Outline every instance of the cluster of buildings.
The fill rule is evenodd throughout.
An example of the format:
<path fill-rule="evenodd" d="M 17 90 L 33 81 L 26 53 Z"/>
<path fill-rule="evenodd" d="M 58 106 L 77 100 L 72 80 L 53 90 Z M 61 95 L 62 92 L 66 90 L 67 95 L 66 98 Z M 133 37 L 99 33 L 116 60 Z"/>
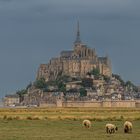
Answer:
<path fill-rule="evenodd" d="M 62 103 L 63 105 L 64 103 L 64 107 L 77 107 L 75 106 L 76 104 L 79 108 L 81 103 L 82 103 L 81 108 L 84 104 L 88 104 L 86 106 L 87 108 L 89 103 L 93 105 L 88 107 L 97 107 L 102 105 L 104 101 L 105 102 L 114 102 L 113 104 L 119 103 L 120 104 L 121 103 L 126 104 L 122 107 L 131 107 L 131 104 L 133 104 L 132 108 L 133 107 L 136 105 L 135 101 L 140 99 L 140 93 L 129 92 L 125 89 L 121 87 L 119 82 L 114 84 L 106 84 L 101 86 L 97 85 L 96 86 L 97 89 L 86 88 L 87 94 L 86 96 L 81 96 L 79 91 L 77 90 L 76 89 L 76 84 L 78 84 L 73 82 L 71 83 L 67 83 L 67 90 L 64 94 L 64 92 L 49 90 L 51 91 L 44 91 L 40 89 L 37 89 L 33 86 L 32 86 L 27 90 L 27 94 L 24 95 L 24 98 L 21 102 L 19 96 L 15 94 L 13 95 L 9 95 L 5 96 L 4 101 L 4 105 L 12 107 L 17 106 L 36 107 L 38 106 L 43 107 L 63 107 Z M 73 87 L 70 90 L 69 85 Z M 99 106 L 95 106 L 98 102 Z M 100 83 L 104 83 L 101 81 L 101 82 L 97 81 Z M 71 105 L 68 104 L 72 102 L 72 105 L 70 104 Z M 114 81 L 114 79 L 110 80 L 113 81 Z M 140 101 L 139 104 L 140 106 Z"/>
<path fill-rule="evenodd" d="M 126 87 L 122 86 L 121 82 L 119 80 L 112 76 L 111 60 L 107 57 L 109 56 L 103 57 L 99 57 L 96 53 L 95 49 L 91 48 L 90 48 L 81 41 L 80 36 L 79 24 L 78 22 L 77 30 L 77 34 L 76 39 L 74 43 L 73 50 L 67 51 L 63 51 L 61 52 L 59 57 L 51 59 L 48 64 L 41 64 L 39 67 L 37 74 L 37 80 L 41 79 L 39 78 L 44 78 L 46 82 L 50 81 L 54 81 L 56 80 L 58 76 L 62 76 L 66 75 L 70 77 L 72 77 L 80 80 L 73 80 L 65 83 L 66 92 L 60 92 L 57 87 L 52 85 L 48 85 L 48 91 L 44 91 L 40 89 L 38 89 L 33 85 L 27 89 L 27 94 L 25 94 L 22 101 L 21 101 L 19 96 L 17 95 L 9 95 L 5 96 L 4 101 L 4 105 L 7 106 L 14 106 L 18 105 L 31 106 L 42 106 L 46 104 L 49 106 L 53 106 L 57 104 L 58 104 L 59 107 L 59 101 L 88 101 L 95 102 L 93 101 L 122 100 L 132 100 L 140 98 L 140 94 L 139 93 L 135 94 L 133 90 L 131 90 Z M 93 86 L 83 87 L 86 91 L 86 96 L 81 96 L 80 89 L 83 88 L 82 83 L 82 79 L 86 79 L 91 81 L 92 85 Z M 99 69 L 100 76 L 96 79 L 94 75 L 88 75 L 90 72 L 95 69 Z M 109 80 L 106 81 L 104 78 L 105 75 Z"/>
<path fill-rule="evenodd" d="M 77 81 L 73 81 L 65 83 L 66 91 L 64 92 L 60 92 L 57 87 L 52 85 L 50 86 L 48 86 L 48 91 L 44 91 L 43 89 L 39 89 L 34 86 L 34 84 L 30 86 L 27 90 L 27 94 L 24 94 L 23 100 L 21 101 L 19 96 L 17 94 L 5 96 L 4 101 L 5 106 L 20 106 L 18 105 L 27 106 L 46 106 L 44 105 L 51 106 L 55 106 L 58 102 L 59 101 L 67 102 L 72 101 L 74 102 L 85 101 L 95 102 L 100 101 L 110 101 L 108 100 L 115 101 L 130 101 L 139 100 L 140 98 L 140 92 L 133 92 L 135 91 L 130 88 L 129 90 L 127 86 L 122 86 L 120 81 L 114 77 L 110 77 L 110 81 L 106 81 L 102 78 L 96 79 L 91 74 L 91 77 L 87 76 L 86 79 L 92 81 L 92 86 L 90 87 L 86 87 L 84 88 L 86 91 L 86 96 L 81 96 L 80 89 L 83 88 L 82 83 L 82 80 Z"/>

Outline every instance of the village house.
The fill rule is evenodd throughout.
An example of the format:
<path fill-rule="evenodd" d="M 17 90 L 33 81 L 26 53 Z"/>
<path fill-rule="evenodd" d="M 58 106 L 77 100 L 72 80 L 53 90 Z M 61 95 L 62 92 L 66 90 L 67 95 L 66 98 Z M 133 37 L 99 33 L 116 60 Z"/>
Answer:
<path fill-rule="evenodd" d="M 14 95 L 6 95 L 4 98 L 4 106 L 7 106 L 12 107 L 16 106 L 20 104 L 20 99 L 18 95 L 16 94 L 12 94 Z"/>

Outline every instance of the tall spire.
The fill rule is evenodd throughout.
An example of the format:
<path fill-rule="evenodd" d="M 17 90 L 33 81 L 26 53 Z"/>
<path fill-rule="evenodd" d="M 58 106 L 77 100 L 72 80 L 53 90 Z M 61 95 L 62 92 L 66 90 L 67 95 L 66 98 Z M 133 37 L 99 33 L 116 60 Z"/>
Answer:
<path fill-rule="evenodd" d="M 80 37 L 80 33 L 79 20 L 77 23 L 77 32 L 76 39 L 74 43 L 77 44 L 77 43 L 81 43 Z"/>

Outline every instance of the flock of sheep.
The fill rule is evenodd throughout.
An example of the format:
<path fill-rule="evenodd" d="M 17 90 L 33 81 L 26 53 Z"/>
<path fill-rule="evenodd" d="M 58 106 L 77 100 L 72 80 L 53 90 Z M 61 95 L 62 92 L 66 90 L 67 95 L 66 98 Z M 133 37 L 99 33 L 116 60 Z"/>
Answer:
<path fill-rule="evenodd" d="M 109 123 L 107 125 L 106 123 L 105 130 L 106 128 L 106 133 L 111 133 L 109 134 L 115 133 L 118 129 L 118 127 L 116 125 Z M 124 133 L 132 133 L 132 128 L 133 126 L 131 122 L 127 121 L 124 123 Z M 90 128 L 91 126 L 91 121 L 89 120 L 84 120 L 82 124 L 85 128 Z"/>

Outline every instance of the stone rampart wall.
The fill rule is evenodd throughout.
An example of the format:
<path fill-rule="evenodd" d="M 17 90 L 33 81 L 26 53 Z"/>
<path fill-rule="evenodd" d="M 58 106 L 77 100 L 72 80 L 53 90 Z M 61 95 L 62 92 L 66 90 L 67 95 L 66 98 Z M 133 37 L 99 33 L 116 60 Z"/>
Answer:
<path fill-rule="evenodd" d="M 123 107 L 121 108 L 125 107 L 123 108 L 127 107 L 129 108 L 140 107 L 140 101 L 130 100 L 121 101 L 123 100 L 110 101 L 112 100 L 108 101 L 63 101 L 59 100 L 55 102 L 57 103 L 55 104 L 50 104 L 44 103 L 46 104 L 40 104 L 41 107 L 115 107 L 113 108 L 118 107 Z"/>
<path fill-rule="evenodd" d="M 140 108 L 140 100 L 136 100 L 136 107 Z"/>
<path fill-rule="evenodd" d="M 128 100 L 130 101 L 72 101 L 62 102 L 62 107 L 136 107 L 136 101 L 132 101 Z"/>

